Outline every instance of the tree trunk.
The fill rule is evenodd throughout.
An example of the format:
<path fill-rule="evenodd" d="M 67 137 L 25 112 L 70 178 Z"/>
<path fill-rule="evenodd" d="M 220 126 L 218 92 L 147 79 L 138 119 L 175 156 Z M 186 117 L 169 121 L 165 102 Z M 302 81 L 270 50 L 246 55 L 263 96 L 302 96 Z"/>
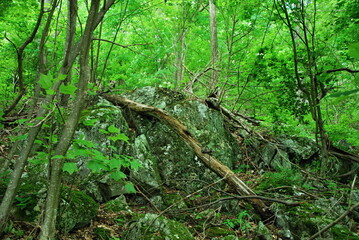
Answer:
<path fill-rule="evenodd" d="M 256 195 L 253 191 L 231 171 L 228 167 L 206 152 L 205 150 L 195 138 L 183 124 L 173 117 L 168 113 L 161 109 L 154 107 L 138 103 L 120 96 L 114 95 L 104 95 L 103 97 L 109 101 L 117 105 L 124 106 L 128 108 L 137 112 L 143 113 L 155 117 L 170 127 L 192 148 L 195 153 L 204 164 L 219 176 L 225 179 L 227 183 L 234 187 L 238 193 L 244 196 L 252 195 L 250 196 Z M 268 209 L 264 202 L 258 199 L 248 199 L 248 200 L 263 218 L 267 218 L 270 214 Z"/>
<path fill-rule="evenodd" d="M 3 232 L 4 228 L 6 225 L 11 206 L 15 197 L 20 180 L 22 174 L 27 161 L 27 159 L 32 149 L 33 144 L 36 139 L 37 135 L 40 131 L 42 127 L 43 121 L 42 119 L 47 115 L 48 111 L 46 108 L 40 108 L 37 114 L 37 120 L 34 121 L 34 126 L 29 131 L 28 136 L 26 140 L 23 148 L 19 156 L 16 160 L 14 170 L 11 175 L 10 180 L 0 206 L 0 236 Z M 84 44 L 84 39 L 89 39 L 91 36 L 81 36 L 77 44 L 71 43 L 72 44 L 67 43 L 66 45 L 64 58 L 61 67 L 59 71 L 59 75 L 63 74 L 67 75 L 80 51 L 81 48 Z M 103 18 L 108 9 L 114 4 L 114 0 L 108 0 L 104 5 L 96 16 L 93 20 L 93 27 L 97 26 Z M 48 95 L 44 101 L 42 105 L 46 105 L 52 102 L 55 96 L 56 95 Z M 56 82 L 52 88 L 56 91 L 58 90 L 62 82 Z"/>
<path fill-rule="evenodd" d="M 22 97 L 25 93 L 26 89 L 25 88 L 23 76 L 23 65 L 24 51 L 27 46 L 33 41 L 40 26 L 44 12 L 44 0 L 41 0 L 40 12 L 38 16 L 37 21 L 33 30 L 30 36 L 26 39 L 22 45 L 18 48 L 14 45 L 16 49 L 17 55 L 17 63 L 18 65 L 17 70 L 18 78 L 19 90 L 18 95 L 11 105 L 4 111 L 4 116 L 8 115 L 16 106 L 18 104 Z"/>
<path fill-rule="evenodd" d="M 175 88 L 178 88 L 180 84 L 183 80 L 184 74 L 184 69 L 185 49 L 185 39 L 186 33 L 184 27 L 184 25 L 179 31 L 178 36 L 176 40 L 175 53 L 175 64 L 174 62 L 175 68 L 175 72 L 174 76 L 175 80 Z"/>
<path fill-rule="evenodd" d="M 211 78 L 210 85 L 210 91 L 212 91 L 215 89 L 216 85 L 218 82 L 219 76 L 217 68 L 218 54 L 218 44 L 217 33 L 216 12 L 216 7 L 213 0 L 209 0 L 209 4 L 210 24 L 210 35 L 211 55 L 211 67 L 213 68 Z"/>
<path fill-rule="evenodd" d="M 57 146 L 54 152 L 54 156 L 64 156 L 71 144 L 80 116 L 80 114 L 85 102 L 86 90 L 91 77 L 91 70 L 89 66 L 89 54 L 93 33 L 96 27 L 95 20 L 98 15 L 98 11 L 100 4 L 100 0 L 91 0 L 91 8 L 88 16 L 83 38 L 80 55 L 80 75 L 75 103 L 71 113 L 65 125 Z M 49 187 L 48 189 L 46 202 L 45 217 L 42 225 L 39 240 L 49 240 L 54 239 L 56 231 L 56 223 L 61 187 L 61 176 L 64 159 L 60 158 L 51 159 L 51 171 Z M 71 4 L 72 0 L 68 2 Z"/>

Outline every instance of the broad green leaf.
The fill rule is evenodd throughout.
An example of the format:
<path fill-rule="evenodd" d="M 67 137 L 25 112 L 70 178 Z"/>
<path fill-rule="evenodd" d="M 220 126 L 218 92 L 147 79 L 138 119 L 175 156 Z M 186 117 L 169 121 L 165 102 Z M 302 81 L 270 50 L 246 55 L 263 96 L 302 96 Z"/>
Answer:
<path fill-rule="evenodd" d="M 17 122 L 17 123 L 21 125 L 22 124 L 26 122 L 27 121 L 29 120 L 27 119 L 20 119 L 15 121 Z"/>
<path fill-rule="evenodd" d="M 92 153 L 94 157 L 97 161 L 103 161 L 107 160 L 106 156 L 101 152 L 95 149 L 92 149 Z"/>
<path fill-rule="evenodd" d="M 60 92 L 63 94 L 67 94 L 72 95 L 74 96 L 77 89 L 77 87 L 71 84 L 67 85 L 67 86 L 63 84 L 60 87 Z"/>
<path fill-rule="evenodd" d="M 120 130 L 113 125 L 112 125 L 108 127 L 108 132 L 113 133 L 120 133 Z"/>
<path fill-rule="evenodd" d="M 102 133 L 107 134 L 108 134 L 108 131 L 103 129 L 98 130 Z"/>
<path fill-rule="evenodd" d="M 37 153 L 36 157 L 28 159 L 29 163 L 36 165 L 44 164 L 48 162 L 48 154 L 44 152 L 35 152 Z"/>
<path fill-rule="evenodd" d="M 86 126 L 94 126 L 97 121 L 96 119 L 91 119 L 83 121 L 83 124 Z"/>
<path fill-rule="evenodd" d="M 46 94 L 49 95 L 54 95 L 57 93 L 52 89 L 48 89 L 47 91 L 46 89 Z"/>
<path fill-rule="evenodd" d="M 28 134 L 21 134 L 23 135 L 19 135 L 11 138 L 11 141 L 14 142 L 18 140 L 21 140 L 19 141 L 24 140 L 27 138 Z"/>
<path fill-rule="evenodd" d="M 359 42 L 357 43 L 355 43 L 348 46 L 348 55 L 355 58 L 359 58 Z"/>
<path fill-rule="evenodd" d="M 117 168 L 118 170 L 122 165 L 122 160 L 117 158 L 113 159 L 111 159 L 109 163 L 110 170 Z"/>
<path fill-rule="evenodd" d="M 98 161 L 94 160 L 91 160 L 87 163 L 87 167 L 93 172 L 98 172 L 102 169 L 106 169 L 105 168 L 104 164 Z"/>
<path fill-rule="evenodd" d="M 42 141 L 37 139 L 33 142 L 36 144 L 42 145 L 45 143 Z"/>
<path fill-rule="evenodd" d="M 127 177 L 126 174 L 122 173 L 124 172 L 118 171 L 114 171 L 116 172 L 112 172 L 110 175 L 110 177 L 117 181 L 119 181 L 121 179 L 125 179 Z"/>
<path fill-rule="evenodd" d="M 62 155 L 54 155 L 56 156 L 52 156 L 51 159 L 63 159 L 66 157 Z"/>
<path fill-rule="evenodd" d="M 131 160 L 130 166 L 131 164 L 131 168 L 136 170 L 136 171 L 141 167 L 142 167 L 141 163 L 136 159 L 132 161 Z"/>
<path fill-rule="evenodd" d="M 125 185 L 125 188 L 128 193 L 136 193 L 136 189 L 135 189 L 133 184 L 129 182 L 130 183 L 126 183 Z"/>
<path fill-rule="evenodd" d="M 96 147 L 95 146 L 95 145 L 91 140 L 79 139 L 75 139 L 75 142 L 80 145 L 90 148 Z"/>
<path fill-rule="evenodd" d="M 43 89 L 48 90 L 51 88 L 54 82 L 53 78 L 49 75 L 46 75 L 42 74 L 41 73 L 40 78 L 38 82 Z"/>
<path fill-rule="evenodd" d="M 122 133 L 120 134 L 118 134 L 114 136 L 110 136 L 109 139 L 114 141 L 121 140 L 127 142 L 129 138 L 124 134 Z"/>
<path fill-rule="evenodd" d="M 68 172 L 71 176 L 74 172 L 78 171 L 78 168 L 76 164 L 71 162 L 66 162 L 68 163 L 64 163 L 63 170 L 63 171 Z"/>
<path fill-rule="evenodd" d="M 63 74 L 61 74 L 56 78 L 61 81 L 62 81 L 66 79 L 67 75 Z"/>

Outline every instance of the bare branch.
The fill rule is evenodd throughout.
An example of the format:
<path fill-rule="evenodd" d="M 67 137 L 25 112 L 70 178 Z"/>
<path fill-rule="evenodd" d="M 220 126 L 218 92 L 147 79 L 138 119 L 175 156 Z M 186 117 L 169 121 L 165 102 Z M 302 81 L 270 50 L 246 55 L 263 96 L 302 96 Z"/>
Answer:
<path fill-rule="evenodd" d="M 323 233 L 325 232 L 338 223 L 344 218 L 351 212 L 356 208 L 359 207 L 359 203 L 356 204 L 352 206 L 340 216 L 327 226 L 316 233 L 307 239 L 308 240 L 312 240 L 319 236 Z"/>

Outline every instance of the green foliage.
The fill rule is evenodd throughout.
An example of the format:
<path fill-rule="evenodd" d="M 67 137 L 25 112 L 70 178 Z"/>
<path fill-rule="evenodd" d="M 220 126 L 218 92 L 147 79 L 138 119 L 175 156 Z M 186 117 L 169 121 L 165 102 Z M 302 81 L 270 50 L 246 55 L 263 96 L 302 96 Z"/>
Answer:
<path fill-rule="evenodd" d="M 256 189 L 263 190 L 280 187 L 285 186 L 296 186 L 301 185 L 302 181 L 303 183 L 303 178 L 302 177 L 297 171 L 289 169 L 283 169 L 279 172 L 268 172 L 264 173 L 260 181 L 260 185 Z"/>
<path fill-rule="evenodd" d="M 237 217 L 236 219 L 227 219 L 222 223 L 225 225 L 233 229 L 239 228 L 242 231 L 247 231 L 253 227 L 249 224 L 250 216 L 246 210 L 245 210 L 241 212 L 240 212 Z"/>
<path fill-rule="evenodd" d="M 250 168 L 250 165 L 246 164 L 240 164 L 242 165 L 238 165 L 240 166 L 232 172 L 239 173 L 243 173 L 247 172 Z"/>
<path fill-rule="evenodd" d="M 348 50 L 348 55 L 355 58 L 359 58 L 359 42 L 349 45 Z"/>
<path fill-rule="evenodd" d="M 4 233 L 14 235 L 14 237 L 18 238 L 22 238 L 24 235 L 24 231 L 21 229 L 16 228 L 13 223 L 12 221 L 9 221 L 6 225 L 4 229 Z"/>
<path fill-rule="evenodd" d="M 15 202 L 14 200 L 15 205 L 21 209 L 22 210 L 28 209 L 32 209 L 36 204 L 37 202 L 37 198 L 35 194 L 26 194 L 28 195 L 24 195 L 15 197 Z"/>
<path fill-rule="evenodd" d="M 72 148 L 68 150 L 66 156 L 53 156 L 53 158 L 63 158 L 67 159 L 63 167 L 63 171 L 73 174 L 79 170 L 77 165 L 74 161 L 82 158 L 86 158 L 87 164 L 86 166 L 94 173 L 108 173 L 111 178 L 117 181 L 124 181 L 128 177 L 123 171 L 126 169 L 131 169 L 138 170 L 141 166 L 138 160 L 127 155 L 115 153 L 105 154 L 102 150 L 98 150 L 104 147 L 100 146 L 92 140 L 87 140 L 83 134 L 77 137 L 72 144 Z M 110 149 L 116 150 L 115 143 L 118 141 L 128 141 L 128 137 L 123 134 L 118 128 L 111 124 L 107 129 L 101 129 L 100 131 L 105 139 L 106 138 L 111 141 L 106 147 Z M 128 193 L 135 193 L 136 191 L 132 183 L 130 182 L 125 182 L 125 188 Z M 96 121 L 86 120 L 83 125 L 89 126 L 93 126 Z"/>

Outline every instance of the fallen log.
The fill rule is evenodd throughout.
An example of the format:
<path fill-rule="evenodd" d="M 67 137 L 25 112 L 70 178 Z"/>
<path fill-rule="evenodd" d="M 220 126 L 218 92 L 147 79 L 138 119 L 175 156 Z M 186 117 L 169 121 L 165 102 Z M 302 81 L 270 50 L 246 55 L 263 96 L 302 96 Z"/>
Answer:
<path fill-rule="evenodd" d="M 229 184 L 234 187 L 239 194 L 243 196 L 254 196 L 256 195 L 253 190 L 249 188 L 246 184 L 233 173 L 230 168 L 223 164 L 211 155 L 209 151 L 200 144 L 184 125 L 164 110 L 151 106 L 145 105 L 117 95 L 110 95 L 104 94 L 103 97 L 107 100 L 116 105 L 129 108 L 129 109 L 137 112 L 155 117 L 170 127 L 192 148 L 195 153 L 204 164 Z M 264 219 L 268 218 L 272 215 L 269 210 L 269 209 L 261 199 L 250 198 L 246 199 Z"/>

